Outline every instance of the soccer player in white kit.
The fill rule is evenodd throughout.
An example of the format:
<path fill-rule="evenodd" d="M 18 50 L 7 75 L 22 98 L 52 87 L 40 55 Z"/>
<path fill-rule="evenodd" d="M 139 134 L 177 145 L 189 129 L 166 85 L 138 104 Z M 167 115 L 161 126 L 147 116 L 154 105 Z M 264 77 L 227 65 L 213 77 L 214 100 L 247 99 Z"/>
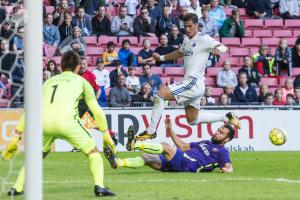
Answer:
<path fill-rule="evenodd" d="M 240 129 L 240 123 L 237 117 L 231 112 L 230 112 L 225 115 L 199 112 L 200 106 L 200 98 L 203 96 L 205 89 L 204 77 L 206 65 L 210 52 L 215 55 L 218 55 L 227 51 L 227 47 L 225 46 L 208 35 L 198 32 L 198 18 L 196 14 L 188 13 L 183 17 L 185 31 L 186 35 L 180 48 L 172 53 L 162 56 L 156 53 L 153 54 L 153 58 L 157 61 L 174 60 L 184 57 L 184 63 L 185 71 L 184 80 L 181 82 L 172 84 L 166 87 L 161 88 L 154 97 L 154 105 L 152 111 L 151 122 L 147 130 L 141 133 L 134 138 L 137 140 L 142 140 L 156 138 L 156 129 L 162 115 L 164 108 L 164 100 L 175 100 L 179 104 L 184 104 L 187 122 L 191 125 L 195 125 L 201 123 L 207 123 L 221 121 L 227 122 Z"/>

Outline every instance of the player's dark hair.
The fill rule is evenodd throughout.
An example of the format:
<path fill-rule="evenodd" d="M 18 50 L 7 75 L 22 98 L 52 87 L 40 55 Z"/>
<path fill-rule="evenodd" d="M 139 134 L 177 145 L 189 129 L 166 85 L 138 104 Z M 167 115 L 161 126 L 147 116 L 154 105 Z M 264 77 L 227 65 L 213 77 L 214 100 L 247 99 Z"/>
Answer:
<path fill-rule="evenodd" d="M 233 126 L 229 124 L 227 124 L 223 126 L 229 130 L 228 136 L 227 136 L 230 140 L 230 141 L 234 138 L 235 134 L 235 130 Z"/>
<path fill-rule="evenodd" d="M 81 59 L 79 55 L 76 51 L 69 51 L 67 52 L 62 55 L 61 64 L 62 71 L 66 71 L 70 70 L 70 71 L 74 72 L 77 66 L 80 65 L 81 61 Z"/>
<path fill-rule="evenodd" d="M 198 24 L 198 16 L 196 14 L 192 13 L 187 13 L 189 14 L 184 15 L 183 20 L 184 22 L 191 21 L 195 24 Z"/>

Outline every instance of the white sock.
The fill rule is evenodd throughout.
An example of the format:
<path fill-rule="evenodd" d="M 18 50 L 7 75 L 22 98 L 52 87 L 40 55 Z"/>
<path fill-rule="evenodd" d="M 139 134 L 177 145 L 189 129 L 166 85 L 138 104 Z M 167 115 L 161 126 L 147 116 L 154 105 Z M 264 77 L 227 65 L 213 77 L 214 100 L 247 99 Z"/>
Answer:
<path fill-rule="evenodd" d="M 200 123 L 208 123 L 221 121 L 226 122 L 228 122 L 228 118 L 224 115 L 208 113 L 204 113 L 200 111 L 199 111 L 197 119 L 191 123 L 189 124 L 192 125 L 196 125 Z"/>
<path fill-rule="evenodd" d="M 152 110 L 151 121 L 150 125 L 147 129 L 147 132 L 151 134 L 155 133 L 158 123 L 161 117 L 164 110 L 164 101 L 160 96 L 156 95 L 154 97 L 154 105 Z"/>

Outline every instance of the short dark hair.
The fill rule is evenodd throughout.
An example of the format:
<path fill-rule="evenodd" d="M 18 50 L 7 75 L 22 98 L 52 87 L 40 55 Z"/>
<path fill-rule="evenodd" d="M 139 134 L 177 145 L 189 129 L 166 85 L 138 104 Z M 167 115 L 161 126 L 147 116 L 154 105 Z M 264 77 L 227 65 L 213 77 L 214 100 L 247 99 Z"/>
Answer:
<path fill-rule="evenodd" d="M 115 48 L 115 45 L 113 41 L 109 41 L 107 44 L 107 48 L 114 46 Z"/>
<path fill-rule="evenodd" d="M 267 92 L 264 97 L 264 101 L 267 97 L 273 96 L 271 97 L 275 96 L 270 92 Z"/>
<path fill-rule="evenodd" d="M 196 14 L 192 13 L 186 13 L 188 14 L 184 15 L 183 20 L 184 22 L 191 21 L 195 24 L 198 24 L 198 16 Z"/>
<path fill-rule="evenodd" d="M 81 61 L 81 59 L 79 55 L 76 51 L 69 51 L 67 52 L 62 55 L 61 64 L 62 71 L 72 70 L 70 71 L 74 72 L 77 66 L 80 65 Z"/>
<path fill-rule="evenodd" d="M 286 99 L 288 97 L 294 98 L 293 99 L 295 98 L 294 95 L 294 94 L 290 93 L 286 95 Z"/>
<path fill-rule="evenodd" d="M 124 39 L 122 42 L 122 48 L 125 43 L 129 43 L 130 46 L 131 44 L 131 43 L 129 39 Z"/>
<path fill-rule="evenodd" d="M 76 12 L 80 11 L 79 10 L 79 9 L 83 9 L 85 11 L 84 7 L 80 6 L 76 8 Z"/>
<path fill-rule="evenodd" d="M 240 12 L 239 11 L 238 9 L 234 9 L 231 11 L 231 15 L 235 15 Z"/>
<path fill-rule="evenodd" d="M 149 66 L 150 70 L 151 69 L 151 65 L 149 64 L 144 64 L 142 68 L 143 68 L 144 71 L 145 66 Z"/>
<path fill-rule="evenodd" d="M 235 130 L 233 126 L 231 124 L 227 124 L 223 126 L 229 130 L 228 136 L 227 136 L 230 140 L 230 141 L 234 138 L 235 134 Z"/>

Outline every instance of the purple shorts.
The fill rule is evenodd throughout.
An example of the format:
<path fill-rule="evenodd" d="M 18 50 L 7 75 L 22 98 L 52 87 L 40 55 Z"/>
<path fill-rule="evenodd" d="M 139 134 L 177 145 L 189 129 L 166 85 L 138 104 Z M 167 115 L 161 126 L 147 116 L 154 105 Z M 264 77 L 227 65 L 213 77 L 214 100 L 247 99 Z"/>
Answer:
<path fill-rule="evenodd" d="M 177 149 L 175 154 L 173 158 L 169 161 L 167 161 L 165 157 L 161 154 L 159 156 L 162 163 L 161 171 L 168 172 L 183 172 L 183 159 L 184 161 L 183 151 L 182 151 L 179 149 Z"/>

